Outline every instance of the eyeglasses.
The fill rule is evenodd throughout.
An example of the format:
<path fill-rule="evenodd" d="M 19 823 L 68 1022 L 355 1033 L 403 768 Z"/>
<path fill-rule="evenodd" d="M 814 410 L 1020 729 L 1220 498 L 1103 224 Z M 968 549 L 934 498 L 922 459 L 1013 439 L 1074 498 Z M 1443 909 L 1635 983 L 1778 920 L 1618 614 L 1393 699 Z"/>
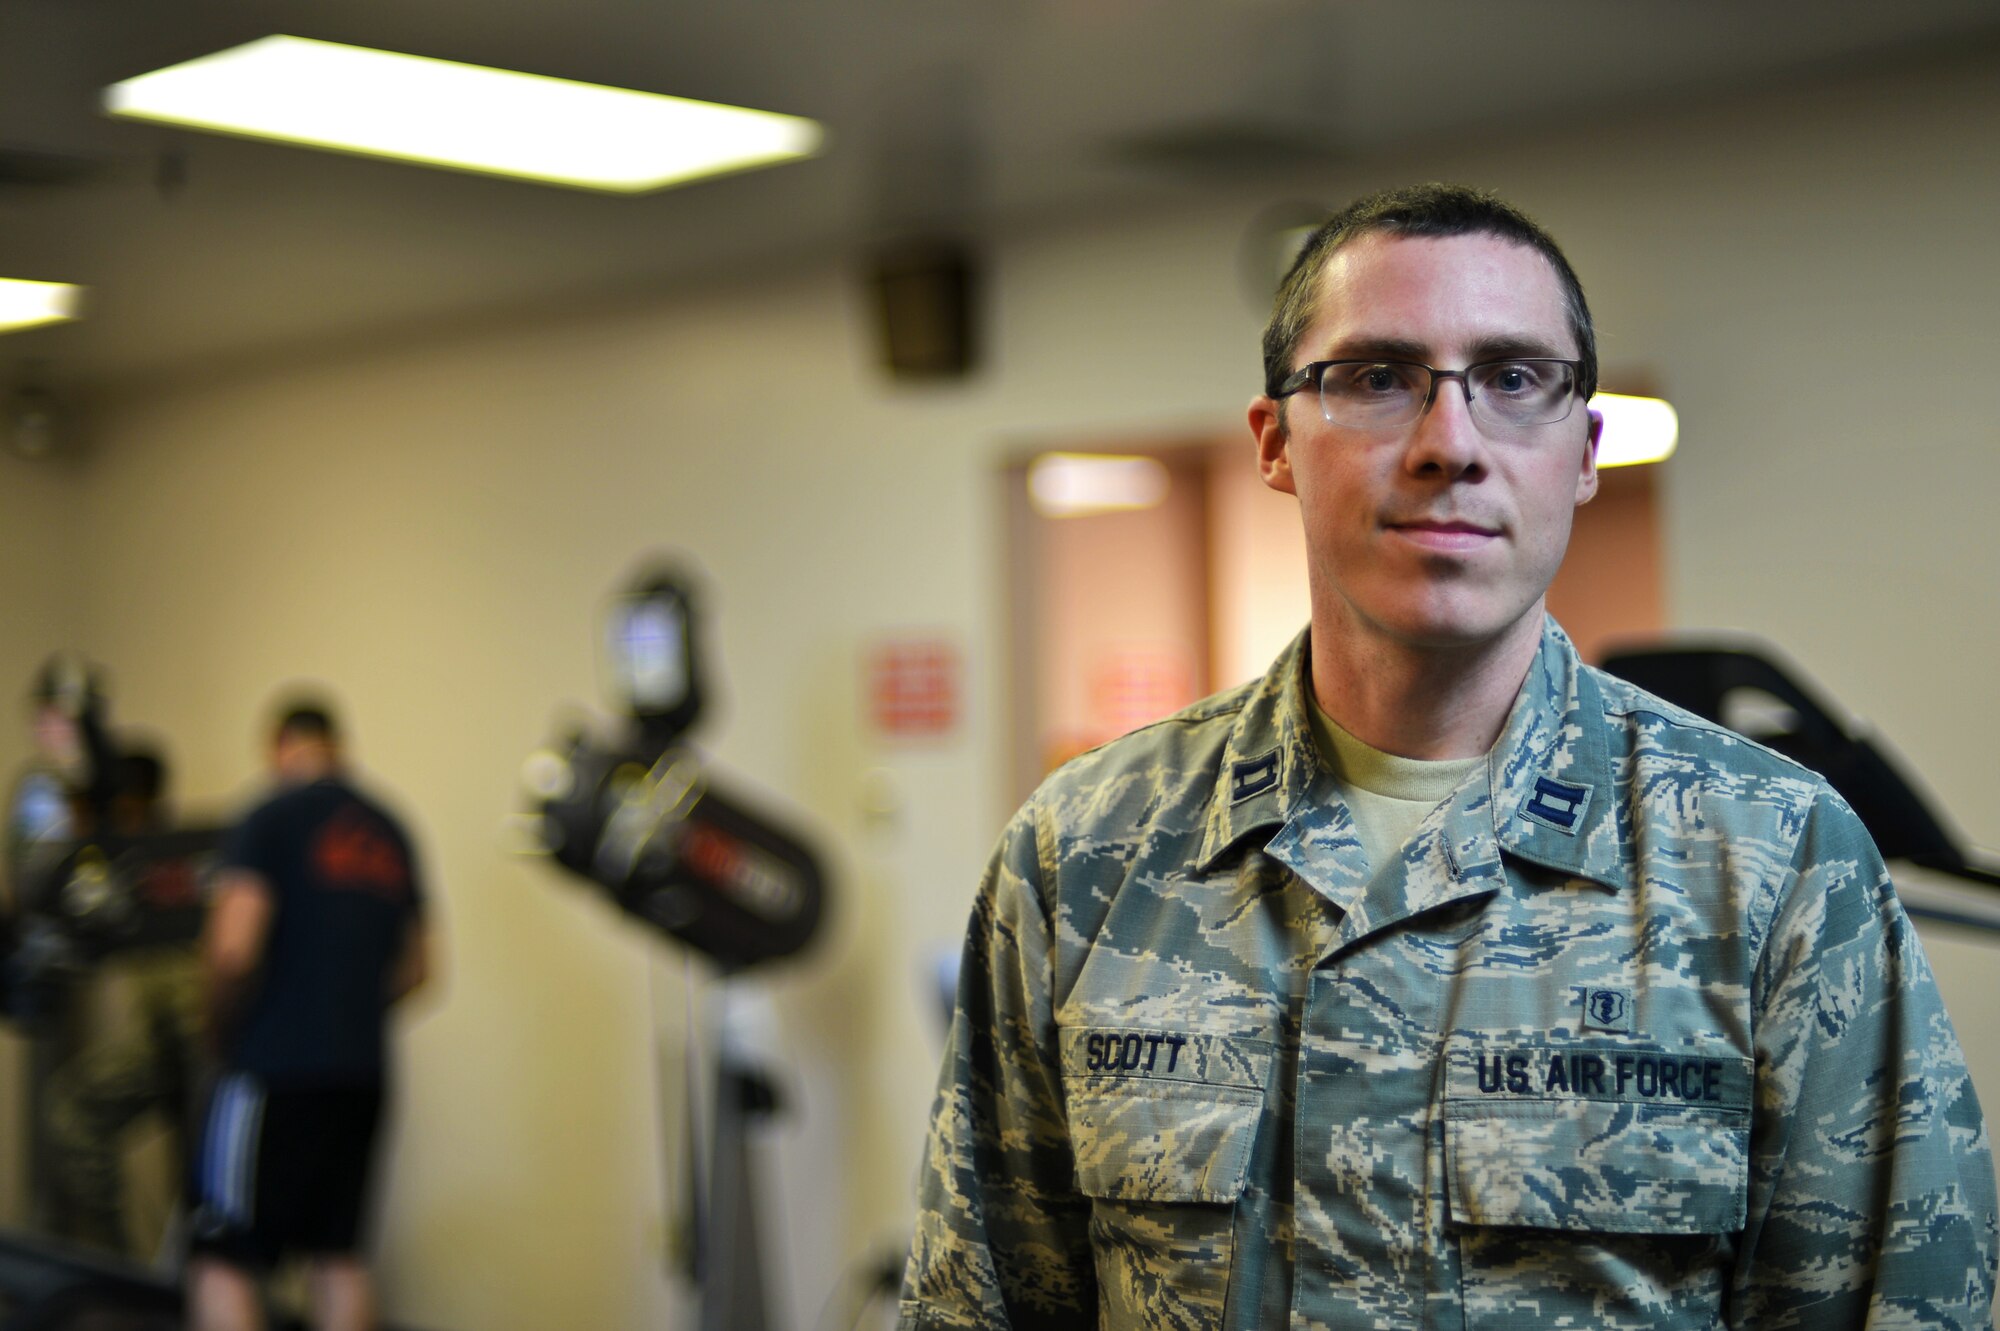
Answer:
<path fill-rule="evenodd" d="M 1473 364 L 1462 370 L 1441 370 L 1418 363 L 1384 360 L 1341 360 L 1314 362 L 1297 369 L 1271 395 L 1281 399 L 1316 385 L 1323 419 L 1337 426 L 1367 429 L 1391 428 L 1414 423 L 1430 407 L 1440 379 L 1459 380 L 1473 418 L 1488 429 L 1510 430 L 1559 422 L 1570 414 L 1577 390 L 1579 361 L 1547 358 L 1515 358 Z"/>

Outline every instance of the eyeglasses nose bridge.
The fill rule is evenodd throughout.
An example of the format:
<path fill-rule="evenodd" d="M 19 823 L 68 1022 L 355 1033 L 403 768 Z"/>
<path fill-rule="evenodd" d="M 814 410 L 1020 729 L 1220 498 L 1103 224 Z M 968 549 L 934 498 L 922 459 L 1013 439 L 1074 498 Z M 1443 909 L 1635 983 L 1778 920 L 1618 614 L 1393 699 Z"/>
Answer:
<path fill-rule="evenodd" d="M 1430 380 L 1426 396 L 1421 408 L 1417 414 L 1419 418 L 1428 413 L 1435 402 L 1439 381 L 1446 379 L 1455 379 L 1459 381 L 1469 412 L 1473 407 L 1474 395 L 1470 385 L 1469 377 L 1470 367 L 1465 370 L 1441 370 L 1426 366 L 1429 372 Z"/>

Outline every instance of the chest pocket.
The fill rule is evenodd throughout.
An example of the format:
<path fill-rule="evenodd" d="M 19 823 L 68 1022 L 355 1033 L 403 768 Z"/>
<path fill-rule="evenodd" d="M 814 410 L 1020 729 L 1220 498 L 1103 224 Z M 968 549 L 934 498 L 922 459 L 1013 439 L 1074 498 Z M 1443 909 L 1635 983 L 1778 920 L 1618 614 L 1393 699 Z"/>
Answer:
<path fill-rule="evenodd" d="M 1065 1093 L 1078 1190 L 1092 1202 L 1091 1235 L 1104 1325 L 1221 1327 L 1229 1287 L 1235 1225 L 1263 1110 L 1272 1047 L 1265 1042 L 1180 1032 L 1095 1027 L 1064 1029 L 1061 1035 Z"/>
<path fill-rule="evenodd" d="M 1449 1055 L 1442 1131 L 1448 1213 L 1455 1228 L 1467 1325 L 1476 1328 L 1545 1326 L 1568 1313 L 1581 1325 L 1603 1324 L 1612 1310 L 1657 1328 L 1707 1327 L 1720 1302 L 1732 1237 L 1744 1224 L 1747 1199 L 1751 1065 L 1747 1059 L 1615 1047 L 1538 1049 Z"/>

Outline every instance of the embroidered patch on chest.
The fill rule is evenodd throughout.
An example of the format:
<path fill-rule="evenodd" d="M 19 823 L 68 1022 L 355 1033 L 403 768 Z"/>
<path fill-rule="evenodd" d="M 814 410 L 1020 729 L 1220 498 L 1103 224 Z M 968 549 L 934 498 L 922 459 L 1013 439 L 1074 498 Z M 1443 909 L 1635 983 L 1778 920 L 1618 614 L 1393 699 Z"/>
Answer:
<path fill-rule="evenodd" d="M 1582 1028 L 1592 1030 L 1626 1033 L 1632 1033 L 1633 1001 L 1631 991 L 1627 989 L 1603 987 L 1590 987 L 1581 989 L 1583 1011 Z"/>

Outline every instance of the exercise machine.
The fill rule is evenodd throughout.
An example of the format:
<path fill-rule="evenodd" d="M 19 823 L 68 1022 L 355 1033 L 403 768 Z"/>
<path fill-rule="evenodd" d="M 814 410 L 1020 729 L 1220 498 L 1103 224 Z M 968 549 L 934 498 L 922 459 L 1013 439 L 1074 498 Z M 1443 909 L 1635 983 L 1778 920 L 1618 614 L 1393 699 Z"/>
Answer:
<path fill-rule="evenodd" d="M 607 727 L 572 726 L 523 766 L 531 804 L 525 825 L 531 845 L 571 874 L 603 890 L 624 912 L 711 959 L 724 978 L 715 1007 L 702 1016 L 690 1010 L 690 1027 L 703 1026 L 710 1060 L 705 1152 L 698 1141 L 700 1075 L 688 1077 L 689 1160 L 706 1160 L 705 1169 L 691 1169 L 692 1241 L 684 1246 L 687 1272 L 700 1288 L 700 1331 L 766 1331 L 768 1316 L 764 1255 L 756 1213 L 750 1137 L 751 1126 L 779 1108 L 775 1081 L 732 1020 L 733 981 L 751 969 L 799 953 L 816 934 L 828 892 L 818 856 L 780 817 L 740 790 L 686 739 L 703 712 L 707 694 L 692 579 L 677 568 L 656 565 L 613 601 L 607 620 L 607 664 L 622 714 Z"/>

